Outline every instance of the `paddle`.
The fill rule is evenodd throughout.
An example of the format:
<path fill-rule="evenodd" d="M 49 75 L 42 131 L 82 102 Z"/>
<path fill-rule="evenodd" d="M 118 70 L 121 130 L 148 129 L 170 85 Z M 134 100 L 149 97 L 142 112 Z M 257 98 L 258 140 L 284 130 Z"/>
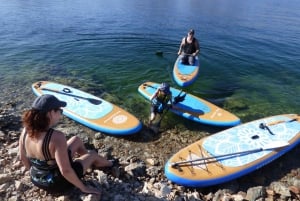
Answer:
<path fill-rule="evenodd" d="M 175 97 L 174 98 L 173 105 L 174 105 L 180 102 L 184 101 L 186 94 L 186 92 L 184 95 L 180 96 L 183 91 L 181 90 L 179 94 Z M 171 107 L 171 105 L 169 105 L 166 110 L 162 115 L 158 123 L 157 124 L 159 128 L 160 126 L 160 124 L 163 118 L 169 110 Z"/>
<path fill-rule="evenodd" d="M 73 94 L 69 94 L 71 93 L 71 90 L 68 88 L 64 88 L 63 91 L 60 91 L 52 89 L 45 88 L 41 88 L 41 90 L 49 91 L 64 95 L 71 96 L 77 98 L 83 99 L 86 100 L 95 105 L 98 105 L 102 103 L 102 101 L 100 100 L 95 99 L 91 98 L 85 98 L 87 97 L 78 96 Z"/>
<path fill-rule="evenodd" d="M 154 53 L 158 56 L 163 56 L 164 52 L 162 51 L 156 51 L 156 53 Z M 166 52 L 164 53 L 171 54 L 176 54 L 173 52 Z M 186 55 L 193 55 L 191 54 L 183 54 Z"/>
<path fill-rule="evenodd" d="M 189 163 L 201 161 L 205 161 L 206 160 L 223 158 L 231 156 L 232 157 L 240 155 L 244 155 L 258 152 L 266 150 L 270 150 L 284 147 L 289 145 L 289 143 L 284 141 L 272 141 L 271 143 L 267 144 L 260 148 L 244 151 L 232 153 L 220 155 L 215 156 L 207 157 L 191 160 L 182 161 L 173 163 L 172 162 L 171 167 L 175 168 L 183 164 L 184 165 L 194 165 L 192 164 L 187 164 Z"/>
<path fill-rule="evenodd" d="M 155 55 L 156 54 L 158 56 L 163 56 L 164 52 L 162 51 L 156 51 Z M 164 53 L 171 54 L 176 54 L 173 52 L 166 52 Z"/>

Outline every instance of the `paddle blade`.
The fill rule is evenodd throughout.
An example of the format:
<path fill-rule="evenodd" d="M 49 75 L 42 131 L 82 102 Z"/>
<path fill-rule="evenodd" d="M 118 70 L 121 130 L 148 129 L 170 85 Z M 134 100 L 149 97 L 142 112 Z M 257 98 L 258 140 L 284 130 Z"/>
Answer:
<path fill-rule="evenodd" d="M 157 51 L 156 54 L 158 56 L 163 56 L 163 52 L 161 51 Z"/>
<path fill-rule="evenodd" d="M 175 97 L 173 102 L 175 103 L 173 104 L 176 104 L 185 100 L 186 92 L 184 95 Z"/>
<path fill-rule="evenodd" d="M 271 143 L 267 144 L 262 147 L 263 150 L 275 149 L 285 147 L 289 145 L 289 143 L 285 141 L 274 141 Z"/>
<path fill-rule="evenodd" d="M 89 98 L 86 98 L 86 100 L 95 105 L 99 105 L 103 102 L 101 100 Z"/>

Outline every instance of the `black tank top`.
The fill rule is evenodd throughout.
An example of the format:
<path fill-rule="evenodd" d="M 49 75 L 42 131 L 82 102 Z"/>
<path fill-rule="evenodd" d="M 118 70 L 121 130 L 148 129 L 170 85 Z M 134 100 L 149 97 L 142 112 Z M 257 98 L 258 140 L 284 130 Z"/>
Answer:
<path fill-rule="evenodd" d="M 187 37 L 185 37 L 185 43 L 183 48 L 184 52 L 184 53 L 189 54 L 191 54 L 195 52 L 196 51 L 195 44 L 195 39 L 194 37 L 191 43 L 188 43 L 187 41 Z"/>
<path fill-rule="evenodd" d="M 51 158 L 51 155 L 49 149 L 49 144 L 54 130 L 51 127 L 47 132 L 45 136 L 43 141 L 42 148 L 43 155 L 45 159 L 46 160 L 42 160 L 34 158 L 28 157 L 30 158 L 28 158 L 31 163 L 31 165 L 36 167 L 40 169 L 49 169 L 56 168 L 57 166 L 55 159 Z M 27 133 L 27 131 L 24 136 L 24 140 L 23 141 L 25 147 L 25 140 Z"/>

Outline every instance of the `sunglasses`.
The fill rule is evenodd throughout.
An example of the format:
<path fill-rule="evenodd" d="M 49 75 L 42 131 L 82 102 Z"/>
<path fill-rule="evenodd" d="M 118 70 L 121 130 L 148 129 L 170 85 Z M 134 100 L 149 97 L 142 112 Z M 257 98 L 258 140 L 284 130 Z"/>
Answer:
<path fill-rule="evenodd" d="M 53 110 L 56 112 L 59 111 L 62 115 L 63 111 L 63 109 L 59 108 Z"/>

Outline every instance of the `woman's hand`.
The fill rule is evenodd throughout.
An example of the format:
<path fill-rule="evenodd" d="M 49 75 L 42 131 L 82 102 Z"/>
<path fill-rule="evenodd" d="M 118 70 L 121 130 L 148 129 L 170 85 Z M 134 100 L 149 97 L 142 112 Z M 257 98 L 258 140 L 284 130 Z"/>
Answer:
<path fill-rule="evenodd" d="M 84 193 L 91 194 L 95 194 L 100 195 L 101 193 L 102 192 L 98 189 L 91 186 L 84 186 L 84 188 L 80 190 Z"/>

